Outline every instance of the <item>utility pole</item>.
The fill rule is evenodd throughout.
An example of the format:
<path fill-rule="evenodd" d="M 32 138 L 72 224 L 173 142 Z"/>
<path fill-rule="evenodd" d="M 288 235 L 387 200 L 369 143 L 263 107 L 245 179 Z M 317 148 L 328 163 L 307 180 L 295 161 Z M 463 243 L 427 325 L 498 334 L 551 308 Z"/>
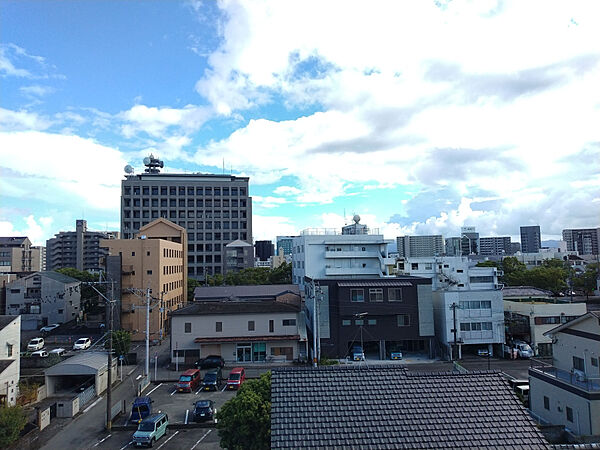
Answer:
<path fill-rule="evenodd" d="M 146 351 L 145 372 L 145 376 L 149 378 L 149 350 L 150 320 L 150 288 L 148 287 L 146 291 Z"/>
<path fill-rule="evenodd" d="M 107 412 L 106 410 L 107 417 L 106 424 L 107 422 L 106 428 L 108 432 L 111 432 L 112 424 L 112 406 L 111 402 L 112 384 L 112 362 L 113 340 L 112 341 L 113 333 L 113 318 L 114 296 L 114 281 L 111 281 L 111 301 L 109 304 L 109 322 L 108 326 L 109 334 L 109 342 L 108 363 L 107 376 L 108 374 L 107 389 Z"/>
<path fill-rule="evenodd" d="M 317 367 L 318 363 L 317 352 L 317 315 L 316 294 L 314 281 L 312 281 L 312 286 L 313 308 L 312 314 L 313 324 L 313 367 Z"/>
<path fill-rule="evenodd" d="M 453 313 L 453 329 L 454 341 L 452 355 L 452 360 L 459 359 L 455 357 L 455 351 L 457 354 L 457 325 L 456 310 L 459 306 L 454 302 L 453 302 L 450 307 L 452 309 Z"/>
<path fill-rule="evenodd" d="M 317 325 L 316 330 L 318 330 L 317 343 L 317 357 L 320 362 L 321 356 L 321 349 L 320 326 L 320 301 L 322 293 L 320 286 L 317 284 L 315 288 L 315 303 L 316 313 Z"/>

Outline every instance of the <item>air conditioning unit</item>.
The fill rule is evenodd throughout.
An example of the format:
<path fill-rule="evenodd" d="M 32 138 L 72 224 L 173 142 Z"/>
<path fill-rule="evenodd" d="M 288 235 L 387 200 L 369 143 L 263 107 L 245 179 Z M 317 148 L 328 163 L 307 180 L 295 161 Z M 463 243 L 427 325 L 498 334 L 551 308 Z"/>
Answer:
<path fill-rule="evenodd" d="M 586 376 L 585 372 L 582 371 L 577 369 L 573 369 L 573 373 L 575 376 L 576 381 L 586 381 Z"/>

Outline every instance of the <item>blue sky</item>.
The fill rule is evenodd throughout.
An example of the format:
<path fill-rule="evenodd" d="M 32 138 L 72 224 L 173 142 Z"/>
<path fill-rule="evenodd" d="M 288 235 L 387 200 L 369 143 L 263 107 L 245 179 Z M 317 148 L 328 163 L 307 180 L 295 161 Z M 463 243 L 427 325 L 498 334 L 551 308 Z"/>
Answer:
<path fill-rule="evenodd" d="M 254 208 L 254 238 L 270 239 L 279 234 L 293 234 L 306 227 L 339 227 L 356 212 L 390 239 L 407 233 L 457 235 L 462 225 L 476 226 L 482 235 L 518 235 L 519 225 L 540 224 L 544 238 L 557 238 L 563 228 L 600 226 L 600 130 L 597 125 L 600 118 L 600 50 L 598 5 L 592 2 L 371 2 L 313 2 L 159 1 L 145 2 L 101 1 L 0 1 L 0 235 L 28 235 L 39 245 L 58 231 L 73 229 L 76 218 L 86 218 L 91 229 L 118 229 L 120 184 L 125 163 L 141 169 L 141 159 L 151 152 L 165 161 L 165 171 L 221 172 L 223 161 L 228 172 L 250 176 Z"/>

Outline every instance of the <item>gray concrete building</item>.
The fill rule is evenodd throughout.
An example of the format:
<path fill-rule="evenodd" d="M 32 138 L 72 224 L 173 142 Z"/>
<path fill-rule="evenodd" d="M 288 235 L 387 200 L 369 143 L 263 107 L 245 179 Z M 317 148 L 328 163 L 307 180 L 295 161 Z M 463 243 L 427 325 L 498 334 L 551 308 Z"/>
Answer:
<path fill-rule="evenodd" d="M 521 253 L 539 253 L 541 246 L 541 236 L 540 225 L 534 226 L 520 226 L 521 244 Z"/>
<path fill-rule="evenodd" d="M 480 254 L 480 240 L 479 233 L 477 232 L 475 227 L 461 227 L 461 248 L 462 256 L 475 255 Z"/>
<path fill-rule="evenodd" d="M 568 251 L 577 251 L 581 255 L 599 255 L 600 253 L 599 247 L 600 237 L 600 228 L 590 228 L 588 229 L 566 229 L 562 231 L 563 240 L 566 242 Z"/>
<path fill-rule="evenodd" d="M 403 236 L 397 237 L 397 250 L 400 257 L 417 257 L 440 256 L 444 253 L 444 239 L 442 235 L 427 235 L 423 236 Z"/>
<path fill-rule="evenodd" d="M 44 265 L 43 259 L 45 255 L 44 247 L 34 247 L 28 237 L 0 237 L 0 273 L 25 273 L 39 271 Z"/>
<path fill-rule="evenodd" d="M 131 239 L 141 227 L 160 217 L 168 219 L 186 229 L 188 238 L 187 250 L 188 266 L 188 274 L 191 278 L 202 279 L 205 275 L 212 275 L 225 272 L 224 250 L 226 245 L 238 239 L 252 244 L 252 201 L 248 191 L 249 178 L 225 175 L 193 173 L 189 174 L 159 173 L 163 162 L 151 156 L 144 161 L 147 168 L 143 174 L 133 174 L 130 168 L 122 181 L 121 212 L 121 232 L 124 239 Z"/>
<path fill-rule="evenodd" d="M 480 239 L 480 255 L 485 256 L 493 256 L 510 255 L 512 254 L 511 237 L 484 237 Z"/>
<path fill-rule="evenodd" d="M 446 239 L 445 240 L 445 256 L 462 256 L 461 243 L 461 237 L 451 237 Z"/>
<path fill-rule="evenodd" d="M 47 240 L 46 251 L 46 267 L 50 270 L 57 270 L 63 268 L 75 268 L 82 271 L 90 271 L 95 272 L 100 271 L 104 268 L 100 260 L 107 255 L 107 250 L 100 247 L 100 240 L 105 239 L 119 239 L 119 231 L 91 231 L 87 229 L 87 220 L 76 220 L 76 231 L 61 232 L 55 235 L 55 237 Z"/>

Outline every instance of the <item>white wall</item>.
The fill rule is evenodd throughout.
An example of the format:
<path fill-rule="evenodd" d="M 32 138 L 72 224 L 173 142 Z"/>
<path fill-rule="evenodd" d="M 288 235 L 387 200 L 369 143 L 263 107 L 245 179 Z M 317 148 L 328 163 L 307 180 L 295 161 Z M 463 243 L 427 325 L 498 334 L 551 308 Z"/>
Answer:
<path fill-rule="evenodd" d="M 7 400 L 10 405 L 15 405 L 18 392 L 18 385 L 20 374 L 20 349 L 21 317 L 18 316 L 0 331 L 0 359 L 5 360 L 9 359 L 15 361 L 5 369 L 0 375 L 0 394 L 7 394 Z M 9 345 L 12 345 L 12 355 L 8 355 Z"/>

